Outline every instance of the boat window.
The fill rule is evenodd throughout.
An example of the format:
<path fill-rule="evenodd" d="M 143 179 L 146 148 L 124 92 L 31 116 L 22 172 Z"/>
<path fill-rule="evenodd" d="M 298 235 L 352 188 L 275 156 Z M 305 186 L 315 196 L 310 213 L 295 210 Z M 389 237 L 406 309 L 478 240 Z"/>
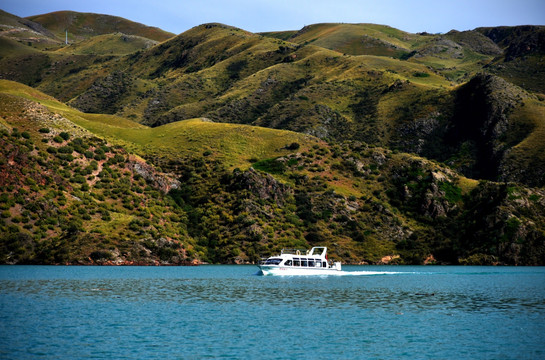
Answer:
<path fill-rule="evenodd" d="M 303 267 L 307 267 L 307 259 L 301 259 L 301 266 Z"/>
<path fill-rule="evenodd" d="M 265 265 L 279 265 L 281 263 L 282 259 L 280 258 L 270 258 L 272 259 L 267 259 L 267 262 L 266 260 Z"/>
<path fill-rule="evenodd" d="M 288 260 L 283 264 L 286 266 L 292 266 L 292 260 Z"/>
<path fill-rule="evenodd" d="M 314 259 L 309 259 L 308 262 L 308 266 L 310 267 L 314 267 L 315 265 Z"/>
<path fill-rule="evenodd" d="M 299 258 L 294 258 L 293 261 L 293 266 L 300 266 L 300 262 Z"/>
<path fill-rule="evenodd" d="M 322 267 L 326 268 L 327 266 L 327 262 L 322 262 Z"/>
<path fill-rule="evenodd" d="M 315 266 L 317 267 L 321 267 L 321 263 L 320 259 L 315 259 Z"/>

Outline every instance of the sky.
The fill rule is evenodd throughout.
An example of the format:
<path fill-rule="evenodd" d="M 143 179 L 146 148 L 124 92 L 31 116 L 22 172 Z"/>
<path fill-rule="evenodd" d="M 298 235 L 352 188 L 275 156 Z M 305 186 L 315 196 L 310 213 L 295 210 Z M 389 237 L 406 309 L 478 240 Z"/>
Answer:
<path fill-rule="evenodd" d="M 63 10 L 98 13 L 118 16 L 178 34 L 203 23 L 218 22 L 237 27 L 253 32 L 289 30 L 297 30 L 306 25 L 325 22 L 364 23 L 382 24 L 413 33 L 419 32 L 444 33 L 454 29 L 462 31 L 484 26 L 545 25 L 545 0 L 332 0 L 158 0 L 152 1 L 146 0 L 1 0 L 0 9 L 21 17 Z"/>

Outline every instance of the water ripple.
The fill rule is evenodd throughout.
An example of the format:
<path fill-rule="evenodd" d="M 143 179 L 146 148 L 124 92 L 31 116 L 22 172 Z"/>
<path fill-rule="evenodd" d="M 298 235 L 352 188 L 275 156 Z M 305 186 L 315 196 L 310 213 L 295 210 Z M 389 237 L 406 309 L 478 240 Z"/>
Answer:
<path fill-rule="evenodd" d="M 134 359 L 143 358 L 271 358 L 275 357 L 306 358 L 446 358 L 545 358 L 545 269 L 485 268 L 399 268 L 403 271 L 377 271 L 371 276 L 313 277 L 254 277 L 255 267 L 225 267 L 192 268 L 68 268 L 62 267 L 0 268 L 0 358 L 57 358 L 61 357 Z"/>

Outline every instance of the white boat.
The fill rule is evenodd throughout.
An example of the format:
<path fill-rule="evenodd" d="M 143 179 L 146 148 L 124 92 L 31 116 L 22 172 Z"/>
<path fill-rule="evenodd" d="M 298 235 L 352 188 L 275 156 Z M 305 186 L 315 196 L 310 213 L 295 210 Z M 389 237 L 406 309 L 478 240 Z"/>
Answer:
<path fill-rule="evenodd" d="M 338 274 L 341 270 L 341 262 L 330 263 L 327 258 L 327 247 L 314 247 L 310 250 L 283 249 L 280 255 L 270 257 L 260 262 L 258 266 L 260 268 L 262 275 L 319 275 Z"/>

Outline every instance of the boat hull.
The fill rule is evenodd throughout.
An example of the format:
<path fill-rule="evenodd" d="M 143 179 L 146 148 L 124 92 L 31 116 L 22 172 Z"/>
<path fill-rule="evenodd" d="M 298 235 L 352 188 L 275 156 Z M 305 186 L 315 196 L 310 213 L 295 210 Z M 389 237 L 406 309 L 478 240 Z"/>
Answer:
<path fill-rule="evenodd" d="M 319 275 L 337 275 L 341 273 L 340 269 L 332 268 L 305 268 L 299 267 L 299 268 L 280 266 L 276 266 L 260 265 L 261 274 L 265 276 L 273 275 L 280 276 L 297 276 L 304 275 L 302 276 Z"/>

